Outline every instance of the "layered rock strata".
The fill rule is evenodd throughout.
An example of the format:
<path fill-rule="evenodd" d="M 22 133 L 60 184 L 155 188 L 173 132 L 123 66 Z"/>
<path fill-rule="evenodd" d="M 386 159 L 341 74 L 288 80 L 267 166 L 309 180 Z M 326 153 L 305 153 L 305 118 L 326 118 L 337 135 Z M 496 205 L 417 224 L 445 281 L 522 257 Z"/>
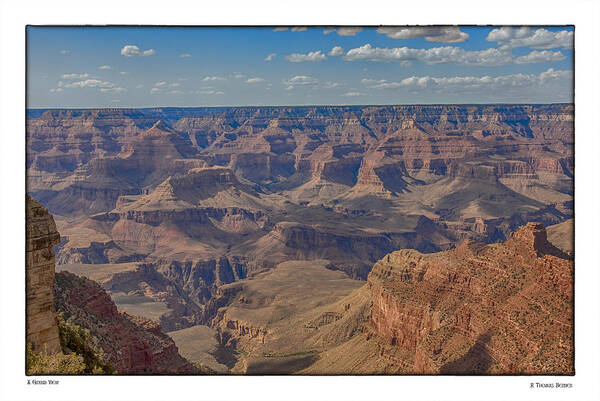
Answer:
<path fill-rule="evenodd" d="M 223 300 L 218 289 L 286 261 L 327 259 L 328 268 L 342 270 L 353 278 L 366 279 L 374 263 L 393 250 L 409 248 L 425 253 L 451 249 L 467 239 L 488 243 L 506 240 L 512 231 L 532 220 L 554 225 L 573 217 L 573 104 L 497 105 L 250 107 L 66 110 L 29 110 L 27 117 L 28 190 L 56 215 L 63 239 L 56 252 L 59 265 L 144 263 L 147 268 L 113 277 L 109 291 L 138 292 L 167 305 L 172 312 L 160 316 L 164 329 L 173 330 L 212 320 Z"/>
<path fill-rule="evenodd" d="M 54 288 L 56 309 L 64 314 L 65 318 L 89 330 L 99 347 L 104 351 L 107 361 L 121 374 L 183 374 L 198 373 L 198 370 L 181 356 L 173 340 L 162 332 L 160 324 L 148 319 L 132 316 L 126 313 L 118 311 L 116 306 L 107 293 L 94 281 L 66 272 L 57 273 Z"/>
<path fill-rule="evenodd" d="M 426 255 L 413 250 L 404 250 L 391 253 L 377 263 L 369 275 L 368 284 L 372 293 L 371 323 L 376 333 L 393 346 L 408 351 L 409 359 L 404 361 L 412 373 L 441 374 L 573 374 L 573 263 L 566 254 L 548 242 L 543 224 L 529 223 L 513 233 L 505 243 L 488 245 L 467 241 L 455 250 Z"/>
<path fill-rule="evenodd" d="M 43 206 L 28 195 L 26 195 L 26 318 L 26 341 L 31 344 L 34 352 L 44 351 L 48 354 L 54 354 L 61 350 L 60 346 L 58 326 L 54 308 L 53 287 L 55 268 L 54 252 L 53 247 L 59 243 L 60 237 L 53 218 Z"/>

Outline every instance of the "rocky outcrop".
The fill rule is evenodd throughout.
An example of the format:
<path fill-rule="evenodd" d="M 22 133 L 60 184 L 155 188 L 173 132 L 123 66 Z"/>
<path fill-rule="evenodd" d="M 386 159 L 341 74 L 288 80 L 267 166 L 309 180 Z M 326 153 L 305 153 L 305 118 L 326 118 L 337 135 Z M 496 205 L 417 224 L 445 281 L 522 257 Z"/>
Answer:
<path fill-rule="evenodd" d="M 548 235 L 548 240 L 554 245 L 568 254 L 573 256 L 574 246 L 574 219 L 570 219 L 561 223 L 548 227 L 547 231 Z"/>
<path fill-rule="evenodd" d="M 53 217 L 41 204 L 26 194 L 26 329 L 26 341 L 31 344 L 34 352 L 44 351 L 48 354 L 53 354 L 61 351 L 57 321 L 54 308 L 53 284 L 55 275 L 54 246 L 58 244 L 60 240 Z"/>
<path fill-rule="evenodd" d="M 180 356 L 173 340 L 162 332 L 160 324 L 152 321 L 118 312 L 117 307 L 105 290 L 93 281 L 67 272 L 55 273 L 54 254 L 53 247 L 61 241 L 53 217 L 41 204 L 27 195 L 26 200 L 26 303 L 27 323 L 26 332 L 27 342 L 35 353 L 44 352 L 51 354 L 61 352 L 58 323 L 56 313 L 64 313 L 64 318 L 88 329 L 99 347 L 103 350 L 108 363 L 120 374 L 166 374 L 197 373 L 197 369 Z"/>
<path fill-rule="evenodd" d="M 252 322 L 248 322 L 242 319 L 230 319 L 225 315 L 217 316 L 218 326 L 217 325 L 218 340 L 223 346 L 230 348 L 234 347 L 237 341 L 241 338 L 261 343 L 265 343 L 265 338 L 269 333 L 268 329 L 259 326 L 255 326 Z"/>
<path fill-rule="evenodd" d="M 504 244 L 486 245 L 468 241 L 454 250 L 426 255 L 413 250 L 404 250 L 391 253 L 374 265 L 368 279 L 373 301 L 371 320 L 374 330 L 391 345 L 405 350 L 415 358 L 408 361 L 412 373 L 480 374 L 485 373 L 524 374 L 573 374 L 573 263 L 566 254 L 548 242 L 543 224 L 529 223 L 516 231 Z"/>
<path fill-rule="evenodd" d="M 99 346 L 104 352 L 107 362 L 111 364 L 119 374 L 184 374 L 197 373 L 197 369 L 180 356 L 177 348 L 172 339 L 162 332 L 160 324 L 144 318 L 131 316 L 123 312 L 120 313 L 108 294 L 95 282 L 67 272 L 57 273 L 54 288 L 56 310 L 64 313 L 65 318 L 89 330 L 93 338 L 97 340 Z"/>

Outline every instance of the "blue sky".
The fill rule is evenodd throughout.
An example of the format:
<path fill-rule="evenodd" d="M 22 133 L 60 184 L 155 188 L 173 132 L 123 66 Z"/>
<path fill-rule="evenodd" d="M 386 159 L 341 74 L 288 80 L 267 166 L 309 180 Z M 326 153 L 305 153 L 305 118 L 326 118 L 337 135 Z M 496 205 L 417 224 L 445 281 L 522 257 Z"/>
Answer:
<path fill-rule="evenodd" d="M 401 27 L 366 28 L 286 27 L 211 28 L 29 27 L 27 32 L 28 108 L 276 105 L 345 104 L 513 103 L 539 103 L 568 102 L 572 101 L 573 31 L 571 27 Z"/>

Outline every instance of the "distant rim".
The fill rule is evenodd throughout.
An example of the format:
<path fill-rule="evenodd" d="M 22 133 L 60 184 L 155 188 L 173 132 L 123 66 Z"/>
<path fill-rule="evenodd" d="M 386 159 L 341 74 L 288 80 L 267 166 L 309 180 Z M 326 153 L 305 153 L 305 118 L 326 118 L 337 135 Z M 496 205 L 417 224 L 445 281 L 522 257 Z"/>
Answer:
<path fill-rule="evenodd" d="M 287 105 L 234 105 L 212 106 L 151 106 L 129 107 L 88 107 L 84 108 L 72 107 L 47 107 L 26 108 L 26 110 L 122 110 L 141 110 L 164 109 L 212 109 L 235 108 L 298 108 L 321 107 L 386 107 L 409 106 L 425 107 L 440 106 L 541 106 L 564 105 L 574 105 L 574 102 L 558 102 L 554 103 L 450 103 L 396 104 L 321 104 Z"/>

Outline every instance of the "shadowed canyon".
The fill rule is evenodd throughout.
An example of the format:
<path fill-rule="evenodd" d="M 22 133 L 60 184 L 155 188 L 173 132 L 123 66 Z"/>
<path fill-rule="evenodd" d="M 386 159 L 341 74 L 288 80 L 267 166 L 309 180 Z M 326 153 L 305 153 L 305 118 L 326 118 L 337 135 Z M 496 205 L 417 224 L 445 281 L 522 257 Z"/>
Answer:
<path fill-rule="evenodd" d="M 90 331 L 118 371 L 140 373 L 343 374 L 573 374 L 573 197 L 574 157 L 573 104 L 534 105 L 325 106 L 50 110 L 27 110 L 27 192 L 52 214 L 58 233 L 39 246 L 55 253 L 54 295 L 53 304 Z M 112 355 L 132 344 L 160 344 L 159 350 L 137 346 L 155 359 L 149 364 L 138 353 L 126 360 Z M 128 333 L 120 343 L 111 336 L 116 329 Z"/>

